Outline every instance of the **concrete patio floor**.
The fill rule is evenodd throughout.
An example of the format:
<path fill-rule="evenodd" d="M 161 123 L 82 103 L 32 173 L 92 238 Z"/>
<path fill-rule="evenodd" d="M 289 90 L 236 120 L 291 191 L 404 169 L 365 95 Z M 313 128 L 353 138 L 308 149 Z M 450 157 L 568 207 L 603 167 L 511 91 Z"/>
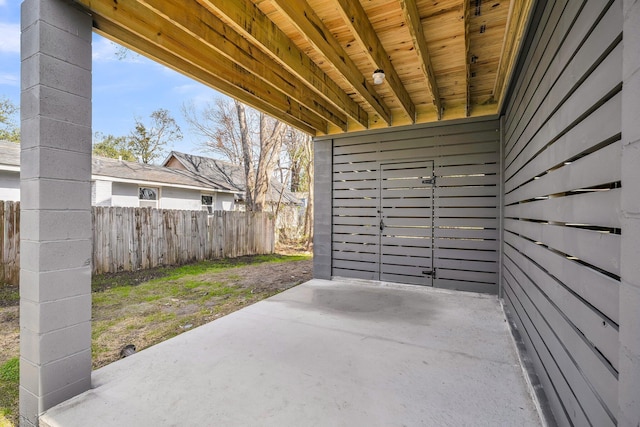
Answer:
<path fill-rule="evenodd" d="M 539 426 L 541 422 L 528 389 L 500 303 L 495 297 L 409 286 L 338 280 L 313 280 L 93 372 L 93 389 L 48 411 L 39 421 L 42 427 L 105 426 L 427 426 Z"/>

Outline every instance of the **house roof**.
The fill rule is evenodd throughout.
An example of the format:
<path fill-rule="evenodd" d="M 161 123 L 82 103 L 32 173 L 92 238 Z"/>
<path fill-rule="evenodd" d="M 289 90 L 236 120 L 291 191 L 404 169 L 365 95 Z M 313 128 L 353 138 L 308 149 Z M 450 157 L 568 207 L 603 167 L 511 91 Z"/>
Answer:
<path fill-rule="evenodd" d="M 178 170 L 165 167 L 126 161 L 97 156 L 92 156 L 92 178 L 105 180 L 136 183 L 143 185 L 184 188 L 210 192 L 215 191 L 238 193 L 243 192 L 224 185 L 218 185 L 211 180 L 201 178 L 188 170 Z M 0 141 L 0 169 L 18 172 L 20 167 L 20 145 L 9 141 Z"/>
<path fill-rule="evenodd" d="M 246 190 L 246 182 L 243 167 L 216 159 L 173 151 L 163 163 L 164 167 L 169 163 L 172 157 L 176 159 L 189 171 L 203 179 L 211 180 L 212 184 L 227 187 L 235 191 L 244 193 Z M 274 203 L 281 201 L 285 203 L 296 204 L 301 204 L 300 200 L 280 183 L 272 179 L 269 188 L 267 195 L 267 201 Z"/>
<path fill-rule="evenodd" d="M 74 0 L 88 10 L 98 33 L 306 132 L 313 136 L 477 116 L 496 115 L 501 108 L 535 0 L 474 1 L 470 0 L 372 0 L 362 1 L 340 0 L 215 0 L 120 2 L 109 0 Z M 374 84 L 373 73 L 381 68 L 387 77 L 382 84 Z"/>
<path fill-rule="evenodd" d="M 217 185 L 209 180 L 203 179 L 189 171 L 185 171 L 172 169 L 161 166 L 151 165 L 96 156 L 92 157 L 92 174 L 95 179 L 100 178 L 117 181 L 134 182 L 147 185 L 156 185 L 177 187 L 197 189 L 207 191 L 237 192 L 227 187 Z"/>
<path fill-rule="evenodd" d="M 20 145 L 13 142 L 8 141 L 4 140 L 0 140 L 0 169 L 9 170 L 19 170 L 20 160 Z"/>

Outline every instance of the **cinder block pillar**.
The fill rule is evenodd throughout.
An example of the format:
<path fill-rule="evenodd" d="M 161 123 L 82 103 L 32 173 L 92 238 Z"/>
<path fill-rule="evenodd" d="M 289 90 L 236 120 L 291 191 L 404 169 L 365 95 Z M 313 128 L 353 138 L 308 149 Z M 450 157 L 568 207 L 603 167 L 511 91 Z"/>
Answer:
<path fill-rule="evenodd" d="M 620 326 L 619 403 L 618 422 L 620 427 L 638 427 L 640 423 L 640 119 L 640 0 L 623 0 L 623 81 L 622 104 L 622 140 L 623 144 L 622 167 L 622 213 L 623 217 L 622 232 L 620 314 Z"/>
<path fill-rule="evenodd" d="M 21 204 L 20 347 L 20 426 L 38 426 L 38 415 L 47 409 L 90 388 L 91 384 L 91 217 L 90 194 L 91 162 L 91 53 L 92 21 L 89 15 L 67 0 L 27 0 L 22 3 L 21 86 Z"/>
<path fill-rule="evenodd" d="M 314 266 L 313 277 L 320 279 L 331 279 L 331 265 L 332 245 L 331 241 L 332 219 L 332 140 L 314 141 L 314 234 L 313 239 L 314 243 L 313 248 L 314 255 L 313 260 Z"/>

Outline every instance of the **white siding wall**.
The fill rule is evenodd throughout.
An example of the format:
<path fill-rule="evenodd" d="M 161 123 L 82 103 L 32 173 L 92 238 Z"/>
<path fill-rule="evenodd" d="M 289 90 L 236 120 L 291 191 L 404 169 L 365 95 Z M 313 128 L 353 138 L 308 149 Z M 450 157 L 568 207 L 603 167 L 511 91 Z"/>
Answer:
<path fill-rule="evenodd" d="M 139 207 L 138 191 L 138 187 L 139 188 L 137 184 L 123 183 L 114 182 L 112 186 L 112 206 L 133 207 Z"/>
<path fill-rule="evenodd" d="M 163 187 L 160 196 L 160 208 L 165 209 L 194 210 L 202 210 L 201 195 L 201 191 L 195 190 Z"/>
<path fill-rule="evenodd" d="M 215 204 L 214 209 L 217 210 L 234 210 L 234 195 L 229 193 L 217 193 L 215 200 Z"/>
<path fill-rule="evenodd" d="M 0 201 L 20 201 L 20 181 L 19 172 L 4 171 L 0 171 Z"/>
<path fill-rule="evenodd" d="M 96 180 L 91 183 L 92 199 L 92 206 L 112 206 L 112 189 L 113 183 L 110 181 L 106 181 Z"/>

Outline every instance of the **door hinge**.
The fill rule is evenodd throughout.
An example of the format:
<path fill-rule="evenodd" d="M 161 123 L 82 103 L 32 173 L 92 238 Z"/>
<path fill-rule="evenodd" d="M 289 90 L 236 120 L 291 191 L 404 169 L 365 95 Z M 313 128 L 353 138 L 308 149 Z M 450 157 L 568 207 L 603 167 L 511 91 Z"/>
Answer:
<path fill-rule="evenodd" d="M 423 275 L 430 276 L 435 279 L 436 277 L 436 270 L 435 268 L 432 270 L 426 270 L 422 271 L 422 273 Z"/>
<path fill-rule="evenodd" d="M 434 176 L 432 177 L 427 179 L 423 179 L 422 182 L 422 184 L 426 184 L 435 185 L 436 183 L 436 177 Z"/>

